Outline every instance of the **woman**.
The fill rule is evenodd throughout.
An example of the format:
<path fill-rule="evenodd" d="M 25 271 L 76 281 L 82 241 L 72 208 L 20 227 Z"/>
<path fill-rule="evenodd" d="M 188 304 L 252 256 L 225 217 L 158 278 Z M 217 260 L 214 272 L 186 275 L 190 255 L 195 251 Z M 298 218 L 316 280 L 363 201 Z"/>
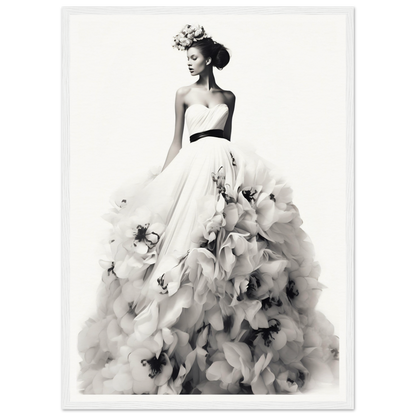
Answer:
<path fill-rule="evenodd" d="M 187 52 L 189 72 L 200 79 L 194 84 L 178 90 L 175 103 L 176 117 L 175 134 L 161 173 L 130 189 L 122 189 L 114 198 L 115 209 L 106 216 L 113 226 L 108 260 L 100 262 L 104 268 L 97 315 L 88 321 L 79 335 L 78 347 L 82 358 L 80 377 L 82 391 L 87 394 L 283 394 L 305 392 L 319 382 L 330 383 L 337 382 L 338 340 L 334 335 L 332 324 L 315 309 L 322 286 L 318 281 L 319 265 L 313 258 L 313 248 L 301 226 L 302 222 L 298 210 L 291 200 L 291 189 L 273 171 L 273 166 L 260 157 L 231 142 L 231 122 L 235 104 L 235 94 L 218 88 L 213 75 L 213 66 L 222 69 L 230 59 L 227 50 L 207 36 L 203 27 L 186 25 L 174 41 L 174 46 Z M 185 120 L 189 129 L 191 146 L 180 148 Z"/>
<path fill-rule="evenodd" d="M 211 108 L 222 103 L 228 106 L 229 112 L 222 136 L 230 141 L 232 116 L 234 111 L 235 101 L 235 95 L 230 91 L 222 90 L 216 83 L 213 73 L 213 66 L 221 70 L 227 65 L 230 59 L 230 55 L 223 45 L 216 43 L 210 38 L 205 37 L 195 42 L 187 50 L 188 68 L 192 76 L 199 76 L 199 80 L 193 85 L 180 88 L 177 92 L 175 102 L 175 113 L 176 117 L 174 138 L 171 146 L 163 169 L 167 166 L 180 150 L 182 146 L 182 139 L 184 124 L 185 112 L 187 108 L 193 105 L 202 105 L 206 107 Z"/>

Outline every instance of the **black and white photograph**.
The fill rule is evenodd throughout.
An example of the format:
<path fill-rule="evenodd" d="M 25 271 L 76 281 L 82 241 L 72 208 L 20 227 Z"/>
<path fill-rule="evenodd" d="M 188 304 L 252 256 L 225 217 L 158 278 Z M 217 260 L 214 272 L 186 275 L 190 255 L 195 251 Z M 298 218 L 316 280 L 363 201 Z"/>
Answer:
<path fill-rule="evenodd" d="M 352 295 L 352 120 L 352 60 L 353 8 L 313 8 L 308 11 L 273 8 L 187 8 L 78 8 L 63 8 L 64 70 L 67 76 L 63 91 L 67 117 L 69 248 L 67 283 L 69 288 L 68 361 L 64 373 L 69 408 L 95 408 L 120 403 L 127 408 L 151 406 L 157 394 L 161 406 L 209 408 L 210 395 L 215 395 L 214 408 L 223 408 L 236 394 L 235 406 L 284 408 L 351 408 L 352 349 L 348 339 L 348 297 Z"/>

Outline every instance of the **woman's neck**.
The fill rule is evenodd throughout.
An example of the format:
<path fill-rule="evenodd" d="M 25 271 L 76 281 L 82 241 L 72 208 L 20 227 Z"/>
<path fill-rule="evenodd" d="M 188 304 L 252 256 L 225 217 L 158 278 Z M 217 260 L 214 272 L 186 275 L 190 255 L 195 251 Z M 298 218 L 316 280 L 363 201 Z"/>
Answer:
<path fill-rule="evenodd" d="M 203 73 L 199 75 L 199 79 L 196 83 L 197 85 L 202 87 L 208 91 L 209 91 L 215 88 L 218 88 L 218 84 L 217 86 L 211 67 L 210 69 L 208 69 L 206 73 Z"/>

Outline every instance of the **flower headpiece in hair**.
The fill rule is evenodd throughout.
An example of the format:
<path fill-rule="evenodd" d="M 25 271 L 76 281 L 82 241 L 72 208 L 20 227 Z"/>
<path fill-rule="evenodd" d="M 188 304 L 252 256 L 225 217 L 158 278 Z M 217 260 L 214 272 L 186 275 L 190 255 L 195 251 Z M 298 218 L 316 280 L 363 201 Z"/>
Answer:
<path fill-rule="evenodd" d="M 201 40 L 205 38 L 211 38 L 205 31 L 204 26 L 197 25 L 193 25 L 187 24 L 174 38 L 172 45 L 172 47 L 176 48 L 182 51 L 188 49 L 194 41 Z"/>

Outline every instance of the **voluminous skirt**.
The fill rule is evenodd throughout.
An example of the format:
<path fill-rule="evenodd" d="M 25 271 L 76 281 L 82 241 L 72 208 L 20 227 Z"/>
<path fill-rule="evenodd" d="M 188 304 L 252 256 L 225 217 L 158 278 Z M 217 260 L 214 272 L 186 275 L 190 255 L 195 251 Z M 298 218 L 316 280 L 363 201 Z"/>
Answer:
<path fill-rule="evenodd" d="M 313 246 L 303 230 L 299 211 L 292 201 L 292 190 L 266 160 L 242 147 L 223 139 L 207 137 L 183 148 L 165 170 L 134 185 L 120 189 L 113 197 L 114 208 L 105 217 L 112 225 L 107 259 L 101 260 L 103 271 L 96 316 L 88 320 L 78 339 L 78 349 L 82 358 L 79 376 L 80 390 L 87 394 L 281 394 L 306 392 L 318 383 L 336 383 L 338 375 L 338 341 L 332 324 L 315 308 L 323 286 L 318 280 L 320 269 L 314 258 Z"/>

